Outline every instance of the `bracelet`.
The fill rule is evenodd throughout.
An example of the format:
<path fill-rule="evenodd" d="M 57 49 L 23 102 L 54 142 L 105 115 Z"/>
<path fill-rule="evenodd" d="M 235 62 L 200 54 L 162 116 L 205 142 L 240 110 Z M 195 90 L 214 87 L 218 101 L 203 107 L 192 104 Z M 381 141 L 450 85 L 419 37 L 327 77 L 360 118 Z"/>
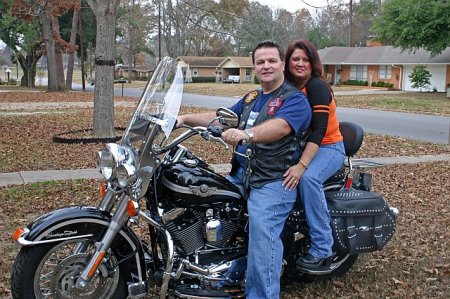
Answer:
<path fill-rule="evenodd" d="M 308 169 L 308 165 L 305 163 L 300 159 L 299 162 L 303 165 L 305 169 Z"/>

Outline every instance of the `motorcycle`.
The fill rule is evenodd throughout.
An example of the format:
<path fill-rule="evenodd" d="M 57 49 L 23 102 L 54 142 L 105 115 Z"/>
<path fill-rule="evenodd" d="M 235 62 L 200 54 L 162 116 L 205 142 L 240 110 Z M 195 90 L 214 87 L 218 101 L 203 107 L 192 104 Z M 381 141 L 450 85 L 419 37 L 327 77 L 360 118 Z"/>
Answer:
<path fill-rule="evenodd" d="M 171 137 L 180 108 L 183 89 L 183 73 L 175 60 L 165 57 L 158 65 L 144 92 L 120 143 L 108 143 L 97 155 L 97 162 L 106 184 L 106 189 L 99 206 L 72 206 L 60 208 L 39 217 L 27 226 L 16 230 L 13 239 L 22 246 L 15 260 L 11 277 L 13 298 L 137 298 L 156 292 L 162 298 L 225 298 L 242 297 L 245 284 L 245 275 L 235 279 L 226 275 L 235 261 L 246 257 L 248 240 L 246 203 L 240 190 L 181 144 L 195 135 L 199 135 L 206 141 L 219 143 L 228 148 L 221 135 L 225 127 L 238 127 L 239 117 L 226 108 L 219 108 L 213 121 L 206 127 L 189 127 L 175 138 Z M 359 253 L 380 249 L 392 236 L 398 210 L 388 207 L 383 199 L 371 191 L 371 176 L 352 164 L 351 158 L 361 145 L 364 134 L 360 126 L 350 123 L 340 123 L 348 158 L 346 165 L 325 183 L 324 187 L 330 197 L 330 205 L 336 232 L 333 258 L 330 269 L 309 271 L 295 268 L 295 258 L 307 252 L 309 244 L 308 230 L 300 199 L 293 209 L 286 223 L 282 237 L 284 245 L 283 279 L 325 279 L 347 272 L 357 260 Z M 147 241 L 137 235 L 134 231 L 138 223 L 148 224 Z M 389 224 L 377 225 L 379 215 L 389 220 Z M 370 246 L 357 246 L 364 241 Z M 363 208 L 354 202 L 363 202 Z"/>

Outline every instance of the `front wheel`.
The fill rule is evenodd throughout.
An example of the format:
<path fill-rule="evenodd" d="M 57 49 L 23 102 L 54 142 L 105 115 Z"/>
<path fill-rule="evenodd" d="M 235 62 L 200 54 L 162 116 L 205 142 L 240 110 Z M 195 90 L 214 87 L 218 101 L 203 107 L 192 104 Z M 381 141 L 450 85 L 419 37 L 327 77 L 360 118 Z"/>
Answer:
<path fill-rule="evenodd" d="M 96 274 L 88 286 L 82 290 L 75 287 L 77 279 L 85 267 L 95 249 L 94 244 L 94 240 L 88 239 L 59 242 L 26 247 L 22 247 L 16 258 L 11 276 L 12 292 L 13 298 L 82 298 L 86 299 L 103 298 L 126 298 L 128 293 L 126 284 L 124 280 L 123 274 L 118 265 L 116 257 L 112 251 L 106 255 Z"/>

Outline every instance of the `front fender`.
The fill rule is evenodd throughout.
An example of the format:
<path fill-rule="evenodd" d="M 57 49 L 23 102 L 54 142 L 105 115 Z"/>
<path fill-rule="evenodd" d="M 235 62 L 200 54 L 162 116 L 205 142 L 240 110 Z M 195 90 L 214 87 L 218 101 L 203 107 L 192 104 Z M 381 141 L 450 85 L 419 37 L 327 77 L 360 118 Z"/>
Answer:
<path fill-rule="evenodd" d="M 71 206 L 55 210 L 41 216 L 28 225 L 22 234 L 16 241 L 23 246 L 32 246 L 46 243 L 59 242 L 74 239 L 91 238 L 99 242 L 111 221 L 111 214 L 101 211 L 94 207 L 82 206 Z M 110 246 L 127 274 L 127 278 L 128 282 L 146 282 L 145 261 L 142 246 L 139 239 L 130 228 L 124 225 Z"/>

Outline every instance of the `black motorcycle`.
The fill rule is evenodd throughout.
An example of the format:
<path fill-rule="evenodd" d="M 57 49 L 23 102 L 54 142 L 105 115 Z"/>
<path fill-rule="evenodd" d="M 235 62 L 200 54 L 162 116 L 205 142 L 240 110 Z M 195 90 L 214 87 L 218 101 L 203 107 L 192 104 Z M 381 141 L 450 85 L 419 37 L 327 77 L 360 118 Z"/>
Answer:
<path fill-rule="evenodd" d="M 218 142 L 228 147 L 220 137 L 224 127 L 237 127 L 238 117 L 227 108 L 218 108 L 215 120 L 207 127 L 189 127 L 175 138 L 170 137 L 180 108 L 183 85 L 182 70 L 172 58 L 163 58 L 147 86 L 119 145 L 109 143 L 98 154 L 98 165 L 108 187 L 98 207 L 80 206 L 64 207 L 41 216 L 26 227 L 15 230 L 14 238 L 22 247 L 14 263 L 11 280 L 13 298 L 137 298 L 155 292 L 162 298 L 229 298 L 243 296 L 245 275 L 233 280 L 226 274 L 235 260 L 246 257 L 248 240 L 246 203 L 240 191 L 224 177 L 214 172 L 211 167 L 183 146 L 182 142 L 198 134 L 207 141 Z M 284 253 L 283 279 L 323 279 L 348 272 L 360 253 L 380 250 L 388 242 L 395 230 L 396 209 L 388 208 L 383 198 L 378 194 L 371 191 L 371 176 L 352 165 L 351 157 L 358 151 L 363 139 L 363 131 L 359 126 L 349 123 L 340 123 L 349 160 L 325 185 L 331 215 L 334 238 L 334 252 L 331 268 L 305 272 L 296 268 L 294 259 L 308 251 L 309 242 L 308 230 L 300 199 L 291 213 L 283 231 Z M 148 234 L 138 237 L 134 231 L 137 223 L 148 223 Z"/>

